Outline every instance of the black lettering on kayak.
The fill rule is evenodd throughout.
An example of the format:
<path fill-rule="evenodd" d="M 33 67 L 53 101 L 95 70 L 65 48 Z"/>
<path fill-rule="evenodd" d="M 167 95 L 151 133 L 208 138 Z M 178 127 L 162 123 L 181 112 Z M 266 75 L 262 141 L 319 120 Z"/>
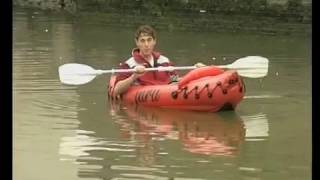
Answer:
<path fill-rule="evenodd" d="M 160 100 L 160 90 L 158 89 L 152 89 L 150 90 L 146 90 L 138 91 L 135 96 L 135 100 L 136 104 L 143 103 L 151 101 L 152 102 L 156 102 Z"/>

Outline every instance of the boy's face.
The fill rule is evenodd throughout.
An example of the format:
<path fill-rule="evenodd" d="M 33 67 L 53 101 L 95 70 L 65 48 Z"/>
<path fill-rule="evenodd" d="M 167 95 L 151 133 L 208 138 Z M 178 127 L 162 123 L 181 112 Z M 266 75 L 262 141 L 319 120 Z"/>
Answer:
<path fill-rule="evenodd" d="M 147 34 L 141 33 L 138 39 L 135 40 L 136 44 L 140 51 L 141 55 L 146 56 L 150 56 L 152 53 L 156 44 L 156 39 L 155 39 L 151 36 Z"/>

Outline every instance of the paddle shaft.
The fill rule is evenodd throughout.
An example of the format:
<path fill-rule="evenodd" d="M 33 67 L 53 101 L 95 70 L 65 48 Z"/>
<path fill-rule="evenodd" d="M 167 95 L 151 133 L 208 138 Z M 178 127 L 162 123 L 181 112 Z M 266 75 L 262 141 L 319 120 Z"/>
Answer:
<path fill-rule="evenodd" d="M 152 71 L 165 71 L 182 70 L 190 70 L 198 68 L 195 66 L 186 66 L 174 67 L 170 66 L 172 67 L 159 67 L 149 68 L 145 68 L 145 72 Z M 131 73 L 135 72 L 135 69 L 113 69 L 109 70 L 97 70 L 93 73 L 91 74 L 98 74 L 96 75 L 111 73 Z"/>
<path fill-rule="evenodd" d="M 145 72 L 152 71 L 165 71 L 182 70 L 190 70 L 198 68 L 195 66 L 181 66 L 177 67 L 171 66 L 169 67 L 161 67 L 145 68 Z M 98 75 L 102 74 L 115 73 L 132 73 L 136 71 L 135 69 L 113 69 L 109 70 L 95 70 L 95 72 L 90 74 L 94 75 L 94 74 Z M 224 68 L 229 68 L 229 66 L 227 65 L 218 65 L 215 67 Z M 248 69 L 250 68 L 246 67 L 241 68 L 241 67 L 237 69 Z"/>

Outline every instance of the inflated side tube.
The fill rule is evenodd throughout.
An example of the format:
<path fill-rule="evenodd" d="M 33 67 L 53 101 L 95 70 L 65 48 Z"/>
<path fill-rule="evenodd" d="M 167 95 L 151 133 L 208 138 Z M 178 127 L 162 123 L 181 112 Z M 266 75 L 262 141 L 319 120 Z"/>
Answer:
<path fill-rule="evenodd" d="M 183 77 L 178 83 L 178 85 L 179 89 L 183 87 L 189 83 L 189 82 L 203 77 L 210 76 L 215 76 L 220 74 L 224 72 L 224 70 L 220 68 L 213 66 L 206 66 L 204 67 L 198 68 L 191 71 L 184 76 Z"/>

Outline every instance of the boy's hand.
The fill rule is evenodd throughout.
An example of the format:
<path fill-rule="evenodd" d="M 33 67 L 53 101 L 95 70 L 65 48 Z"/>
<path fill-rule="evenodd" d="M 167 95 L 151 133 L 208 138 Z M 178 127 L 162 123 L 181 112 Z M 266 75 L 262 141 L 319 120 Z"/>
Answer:
<path fill-rule="evenodd" d="M 197 67 L 197 68 L 206 66 L 206 65 L 200 62 L 197 63 L 193 66 Z"/>
<path fill-rule="evenodd" d="M 139 74 L 143 74 L 145 71 L 145 67 L 140 65 L 137 66 L 133 69 L 135 69 L 135 73 Z"/>

